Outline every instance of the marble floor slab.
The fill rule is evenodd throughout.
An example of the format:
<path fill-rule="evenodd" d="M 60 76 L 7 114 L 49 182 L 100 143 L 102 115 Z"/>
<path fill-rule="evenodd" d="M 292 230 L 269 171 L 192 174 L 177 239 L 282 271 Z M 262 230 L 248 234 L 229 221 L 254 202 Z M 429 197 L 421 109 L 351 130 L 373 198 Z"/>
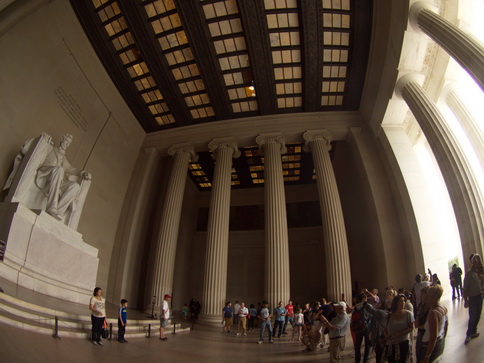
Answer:
<path fill-rule="evenodd" d="M 312 353 L 304 353 L 302 344 L 290 341 L 290 335 L 276 340 L 275 344 L 257 344 L 259 335 L 257 331 L 249 332 L 246 337 L 233 334 L 221 334 L 221 328 L 210 328 L 197 325 L 192 332 L 174 335 L 170 333 L 168 342 L 160 341 L 156 335 L 149 339 L 145 338 L 131 339 L 126 345 L 113 341 L 104 341 L 104 346 L 94 346 L 88 340 L 65 338 L 57 340 L 49 336 L 32 333 L 0 324 L 0 362 L 7 362 L 141 362 L 329 362 L 329 353 L 324 348 Z M 461 301 L 446 301 L 442 303 L 449 308 L 449 319 L 450 323 L 443 363 L 484 363 L 484 335 L 471 341 L 467 346 L 463 345 L 467 325 L 468 313 Z M 343 353 L 342 363 L 353 362 L 351 337 L 347 336 L 347 349 Z M 484 324 L 482 318 L 479 325 L 480 331 L 484 333 Z M 376 360 L 371 355 L 371 363 Z"/>

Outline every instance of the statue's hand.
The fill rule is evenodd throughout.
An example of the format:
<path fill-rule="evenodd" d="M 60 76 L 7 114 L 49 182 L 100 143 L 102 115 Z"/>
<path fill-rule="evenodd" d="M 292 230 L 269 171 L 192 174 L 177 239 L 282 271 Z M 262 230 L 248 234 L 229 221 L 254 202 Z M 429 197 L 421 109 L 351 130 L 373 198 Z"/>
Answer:
<path fill-rule="evenodd" d="M 82 178 L 86 180 L 91 180 L 91 176 L 92 177 L 90 173 L 85 171 L 82 171 L 81 174 Z"/>
<path fill-rule="evenodd" d="M 41 138 L 45 139 L 45 140 L 48 144 L 52 144 L 52 138 L 49 134 L 42 132 L 41 134 Z"/>

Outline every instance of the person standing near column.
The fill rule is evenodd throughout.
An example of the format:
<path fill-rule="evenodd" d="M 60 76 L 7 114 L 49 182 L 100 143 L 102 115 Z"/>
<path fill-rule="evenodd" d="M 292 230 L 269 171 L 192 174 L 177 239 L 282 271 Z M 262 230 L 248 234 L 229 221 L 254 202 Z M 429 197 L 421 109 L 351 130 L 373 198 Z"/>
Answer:
<path fill-rule="evenodd" d="M 169 310 L 168 300 L 172 298 L 169 294 L 165 294 L 164 296 L 164 300 L 162 305 L 162 309 L 160 315 L 160 335 L 159 339 L 163 341 L 169 340 L 168 339 L 164 334 L 164 330 L 168 325 L 170 315 Z"/>
<path fill-rule="evenodd" d="M 234 308 L 234 327 L 237 326 L 238 326 L 238 314 L 241 307 L 237 299 L 236 301 L 233 308 Z"/>
<path fill-rule="evenodd" d="M 271 320 L 272 314 L 271 314 L 266 301 L 264 301 L 263 300 L 261 309 L 258 311 L 257 318 L 261 321 L 260 328 L 260 338 L 258 343 L 261 344 L 263 343 L 263 337 L 265 329 L 267 329 L 269 338 L 269 343 L 273 343 L 272 332 Z"/>
<path fill-rule="evenodd" d="M 471 339 L 477 338 L 480 334 L 477 332 L 477 328 L 482 310 L 483 302 L 482 291 L 484 291 L 484 271 L 481 256 L 475 253 L 472 258 L 472 268 L 466 273 L 464 281 L 463 297 L 464 299 L 464 307 L 469 309 L 469 317 L 468 328 L 465 340 L 465 344 L 469 343 Z"/>
<path fill-rule="evenodd" d="M 285 317 L 285 320 L 282 334 L 288 334 L 286 331 L 286 329 L 288 322 L 290 323 L 294 330 L 294 307 L 291 300 L 289 300 L 287 305 L 285 307 L 287 313 Z"/>
<path fill-rule="evenodd" d="M 344 350 L 345 346 L 345 338 L 350 322 L 350 318 L 346 312 L 347 306 L 345 302 L 341 301 L 333 305 L 337 315 L 330 322 L 325 318 L 321 315 L 321 320 L 323 324 L 328 328 L 329 332 L 330 346 L 329 345 L 330 357 L 330 363 L 337 363 L 341 362 L 340 356 L 340 352 Z"/>
<path fill-rule="evenodd" d="M 233 322 L 233 312 L 231 302 L 227 302 L 224 308 L 223 309 L 222 316 L 224 324 L 223 331 L 223 332 L 227 331 L 227 333 L 230 333 L 230 327 L 232 326 Z"/>
<path fill-rule="evenodd" d="M 241 305 L 238 314 L 238 331 L 237 335 L 241 335 L 242 333 L 245 337 L 246 336 L 247 316 L 249 313 L 247 306 L 246 308 L 244 302 L 241 302 Z"/>
<path fill-rule="evenodd" d="M 450 277 L 452 289 L 452 300 L 456 299 L 456 290 L 457 292 L 457 298 L 459 298 L 463 295 L 462 280 L 462 269 L 455 264 L 453 264 L 451 274 L 450 272 Z"/>
<path fill-rule="evenodd" d="M 282 301 L 279 301 L 278 306 L 278 307 L 274 309 L 275 320 L 274 325 L 273 333 L 273 337 L 275 337 L 276 333 L 277 327 L 279 327 L 278 338 L 280 338 L 282 333 L 285 317 L 287 314 L 286 310 L 283 306 L 283 305 Z"/>

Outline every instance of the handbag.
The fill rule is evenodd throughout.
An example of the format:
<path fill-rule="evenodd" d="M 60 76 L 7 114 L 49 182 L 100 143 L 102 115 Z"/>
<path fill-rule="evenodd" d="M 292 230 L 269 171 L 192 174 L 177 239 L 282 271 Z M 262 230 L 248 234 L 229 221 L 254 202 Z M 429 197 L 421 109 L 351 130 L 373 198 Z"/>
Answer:
<path fill-rule="evenodd" d="M 109 336 L 109 331 L 107 327 L 107 322 L 105 318 L 104 321 L 103 327 L 101 332 L 101 336 L 103 339 L 107 339 Z"/>

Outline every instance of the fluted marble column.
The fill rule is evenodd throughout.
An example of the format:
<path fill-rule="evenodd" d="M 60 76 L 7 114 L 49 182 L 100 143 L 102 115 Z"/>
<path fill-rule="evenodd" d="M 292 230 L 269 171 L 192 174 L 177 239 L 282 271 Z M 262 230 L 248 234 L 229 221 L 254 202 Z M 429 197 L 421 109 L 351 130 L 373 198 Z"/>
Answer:
<path fill-rule="evenodd" d="M 409 75 L 402 77 L 397 83 L 396 92 L 404 99 L 417 120 L 429 143 L 444 178 L 454 210 L 461 240 L 464 256 L 468 256 L 472 253 L 482 253 L 482 241 L 484 241 L 484 209 L 483 204 L 476 181 L 465 156 L 447 123 L 435 104 L 420 85 Z"/>
<path fill-rule="evenodd" d="M 220 315 L 226 299 L 228 250 L 231 182 L 232 158 L 240 156 L 240 152 L 234 138 L 229 139 L 218 139 L 212 140 L 209 144 L 209 148 L 213 153 L 215 160 L 215 167 L 212 188 L 208 222 L 203 294 L 202 313 L 200 317 L 200 322 L 205 323 L 220 323 Z"/>
<path fill-rule="evenodd" d="M 265 295 L 272 309 L 277 306 L 278 301 L 287 302 L 290 297 L 290 281 L 289 258 L 288 233 L 286 207 L 284 188 L 283 172 L 281 155 L 287 152 L 285 144 L 285 138 L 279 133 L 275 134 L 261 134 L 256 139 L 260 152 L 263 152 L 264 158 L 264 171 L 265 213 L 265 241 L 266 245 L 265 280 Z"/>
<path fill-rule="evenodd" d="M 454 25 L 444 18 L 428 8 L 428 4 L 421 2 L 417 2 L 410 8 L 410 22 L 415 25 L 434 40 L 438 44 L 462 66 L 475 80 L 484 91 L 484 47 L 478 40 L 471 35 L 466 33 Z"/>
<path fill-rule="evenodd" d="M 168 149 L 168 154 L 174 157 L 174 160 L 166 193 L 162 214 L 157 247 L 154 262 L 154 269 L 152 289 L 152 296 L 156 296 L 156 307 L 159 309 L 165 294 L 172 293 L 175 258 L 181 213 L 182 209 L 183 199 L 187 176 L 188 167 L 189 161 L 195 161 L 199 158 L 195 153 L 192 145 L 188 144 L 183 144 L 179 145 L 174 145 Z"/>
<path fill-rule="evenodd" d="M 326 276 L 327 286 L 327 298 L 332 299 L 339 300 L 343 298 L 347 301 L 351 303 L 352 293 L 350 263 L 344 219 L 337 184 L 329 154 L 331 148 L 332 134 L 327 130 L 316 130 L 314 131 L 308 131 L 303 134 L 305 142 L 305 151 L 311 151 L 315 168 L 321 212 L 325 253 Z"/>
<path fill-rule="evenodd" d="M 445 90 L 445 101 L 460 123 L 474 150 L 483 170 L 484 170 L 484 136 L 479 126 L 473 116 L 469 111 L 453 85 L 448 85 Z"/>

